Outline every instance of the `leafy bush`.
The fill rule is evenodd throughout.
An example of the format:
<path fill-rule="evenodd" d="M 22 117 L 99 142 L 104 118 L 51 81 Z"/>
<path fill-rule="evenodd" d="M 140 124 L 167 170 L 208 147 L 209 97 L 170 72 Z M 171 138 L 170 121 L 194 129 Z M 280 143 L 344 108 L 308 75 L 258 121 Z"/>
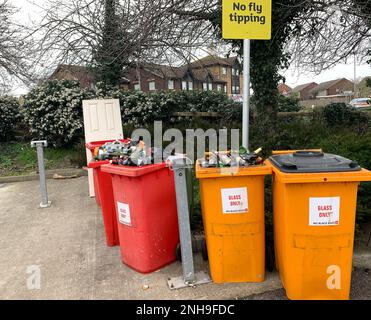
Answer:
<path fill-rule="evenodd" d="M 242 108 L 241 104 L 230 100 L 227 95 L 221 92 L 209 91 L 171 91 L 167 92 L 163 91 L 155 93 L 131 92 L 109 87 L 99 84 L 95 94 L 96 98 L 115 98 L 120 100 L 123 122 L 126 125 L 132 125 L 135 127 L 144 126 L 153 123 L 153 121 L 163 121 L 166 123 L 174 123 L 185 118 L 179 119 L 172 115 L 176 112 L 214 112 L 219 113 L 224 120 L 242 119 Z"/>
<path fill-rule="evenodd" d="M 17 121 L 19 117 L 19 103 L 17 99 L 13 97 L 9 96 L 1 96 L 0 99 L 0 141 L 5 141 L 12 137 L 12 130 Z"/>
<path fill-rule="evenodd" d="M 337 154 L 356 161 L 364 168 L 371 170 L 371 132 L 370 128 L 360 133 L 355 131 L 353 127 L 329 127 L 317 120 L 309 122 L 296 118 L 289 122 L 279 121 L 276 135 L 268 139 L 263 139 L 256 133 L 257 129 L 255 123 L 251 128 L 251 146 L 256 147 L 263 146 L 265 157 L 271 155 L 272 150 L 290 150 L 301 149 L 322 148 L 324 152 L 329 153 Z M 360 227 L 365 221 L 371 221 L 371 182 L 360 184 L 358 195 L 356 223 L 358 233 L 359 235 Z M 270 204 L 271 190 L 266 187 L 266 211 L 268 228 L 271 228 L 271 211 Z"/>
<path fill-rule="evenodd" d="M 297 98 L 293 97 L 286 97 L 282 95 L 279 95 L 278 104 L 278 111 L 281 112 L 297 112 L 301 110 L 301 107 L 299 101 L 301 101 Z"/>
<path fill-rule="evenodd" d="M 80 88 L 78 82 L 65 80 L 60 81 L 56 80 L 46 82 L 42 85 L 35 88 L 26 95 L 24 106 L 22 110 L 22 114 L 25 122 L 29 127 L 30 131 L 34 138 L 41 139 L 46 139 L 52 146 L 63 146 L 73 142 L 82 134 L 83 125 L 82 108 L 82 100 L 89 97 L 88 92 Z"/>
<path fill-rule="evenodd" d="M 369 123 L 369 119 L 366 114 L 353 108 L 349 106 L 344 103 L 331 103 L 323 108 L 322 113 L 326 124 L 330 127 L 358 126 L 359 127 L 367 127 Z"/>

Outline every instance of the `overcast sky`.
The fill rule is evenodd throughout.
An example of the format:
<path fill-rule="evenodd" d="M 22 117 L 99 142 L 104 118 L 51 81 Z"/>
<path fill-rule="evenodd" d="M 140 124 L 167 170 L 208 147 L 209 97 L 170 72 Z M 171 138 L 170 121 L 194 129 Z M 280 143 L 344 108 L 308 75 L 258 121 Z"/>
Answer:
<path fill-rule="evenodd" d="M 350 80 L 354 81 L 354 60 L 350 59 L 348 64 L 340 64 L 317 75 L 292 68 L 291 68 L 285 72 L 286 82 L 288 85 L 293 87 L 297 85 L 313 81 L 318 83 L 344 77 Z M 16 17 L 25 22 L 27 22 L 31 19 L 37 19 L 39 16 L 40 8 L 32 4 L 32 2 L 37 3 L 40 7 L 45 0 L 9 0 L 16 6 L 21 9 L 20 10 Z M 356 68 L 356 78 L 362 78 L 366 76 L 371 76 L 371 66 L 367 64 L 363 64 L 361 65 L 357 63 Z M 18 95 L 23 93 L 27 90 L 21 86 L 16 86 L 13 91 Z"/>

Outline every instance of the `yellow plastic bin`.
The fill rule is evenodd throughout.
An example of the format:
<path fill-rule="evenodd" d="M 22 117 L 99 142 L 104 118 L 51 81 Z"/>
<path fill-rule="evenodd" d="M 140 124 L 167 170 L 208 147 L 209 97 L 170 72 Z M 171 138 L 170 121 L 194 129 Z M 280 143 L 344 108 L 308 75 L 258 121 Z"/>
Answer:
<path fill-rule="evenodd" d="M 264 176 L 271 174 L 271 168 L 265 165 L 242 168 L 202 168 L 197 161 L 196 168 L 196 176 L 200 182 L 200 196 L 211 277 L 215 283 L 238 282 L 263 282 L 265 275 L 264 194 Z"/>
<path fill-rule="evenodd" d="M 272 167 L 273 175 L 274 238 L 275 242 L 276 265 L 289 299 L 349 299 L 351 276 L 357 193 L 359 181 L 371 181 L 371 172 L 359 167 L 357 163 L 339 156 L 316 151 L 301 151 L 293 153 L 286 152 L 274 155 L 265 162 Z"/>

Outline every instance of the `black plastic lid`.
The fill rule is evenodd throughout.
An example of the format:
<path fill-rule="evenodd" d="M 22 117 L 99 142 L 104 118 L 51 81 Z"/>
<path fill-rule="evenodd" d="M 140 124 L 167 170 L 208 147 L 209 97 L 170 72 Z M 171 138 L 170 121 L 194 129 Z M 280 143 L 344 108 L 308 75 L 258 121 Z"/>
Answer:
<path fill-rule="evenodd" d="M 357 162 L 340 156 L 321 152 L 307 151 L 299 151 L 290 154 L 274 155 L 269 158 L 272 164 L 281 171 L 287 173 L 309 173 L 332 172 L 339 172 L 360 171 L 361 169 Z"/>

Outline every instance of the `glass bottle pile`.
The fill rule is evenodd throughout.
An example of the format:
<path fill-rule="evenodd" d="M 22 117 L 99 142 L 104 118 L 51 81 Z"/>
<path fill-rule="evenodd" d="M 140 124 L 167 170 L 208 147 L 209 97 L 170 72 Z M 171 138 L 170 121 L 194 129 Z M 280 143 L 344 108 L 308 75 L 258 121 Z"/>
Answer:
<path fill-rule="evenodd" d="M 229 151 L 225 152 L 212 151 L 206 154 L 205 158 L 201 159 L 199 163 L 201 167 L 206 168 L 212 168 L 235 167 L 245 167 L 264 164 L 264 159 L 258 155 L 262 152 L 262 147 L 250 153 L 245 147 L 241 147 L 238 152 L 233 152 Z"/>
<path fill-rule="evenodd" d="M 127 143 L 119 141 L 111 142 L 105 144 L 99 148 L 95 152 L 95 160 L 99 161 L 110 160 L 111 163 L 115 165 L 132 166 L 143 166 L 153 164 L 155 153 L 158 151 L 153 148 L 146 148 L 144 141 L 140 140 L 136 141 L 129 139 Z"/>

